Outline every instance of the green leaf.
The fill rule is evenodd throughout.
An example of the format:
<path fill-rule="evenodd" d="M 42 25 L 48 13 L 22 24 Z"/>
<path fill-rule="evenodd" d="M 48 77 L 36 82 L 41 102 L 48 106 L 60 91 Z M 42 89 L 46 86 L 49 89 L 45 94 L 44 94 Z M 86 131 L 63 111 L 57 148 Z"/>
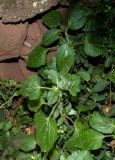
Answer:
<path fill-rule="evenodd" d="M 101 80 L 97 82 L 93 87 L 92 92 L 100 92 L 104 90 L 106 87 L 107 89 L 107 87 L 109 84 L 110 83 L 106 80 Z"/>
<path fill-rule="evenodd" d="M 91 14 L 92 13 L 90 9 L 82 5 L 78 4 L 76 4 L 74 3 L 71 7 L 69 12 L 68 19 L 68 25 L 69 29 L 74 30 L 76 30 L 82 28 L 85 24 L 87 22 L 88 18 Z"/>
<path fill-rule="evenodd" d="M 77 110 L 80 112 L 84 112 L 92 110 L 96 107 L 96 104 L 93 102 L 88 105 L 88 104 L 81 105 L 83 104 L 77 106 Z"/>
<path fill-rule="evenodd" d="M 72 149 L 77 148 L 77 141 L 80 135 L 80 132 L 83 132 L 81 131 L 85 129 L 85 126 L 79 121 L 75 123 L 75 130 L 73 134 L 68 140 L 66 143 L 66 145 L 68 149 Z"/>
<path fill-rule="evenodd" d="M 103 141 L 104 135 L 92 129 L 84 129 L 86 130 L 82 130 L 76 142 L 76 147 L 77 145 L 80 149 L 87 150 L 94 150 L 98 149 L 102 147 L 102 143 Z"/>
<path fill-rule="evenodd" d="M 100 56 L 105 54 L 106 52 L 105 48 L 104 48 L 102 43 L 99 43 L 97 39 L 98 39 L 98 37 L 88 34 L 85 36 L 84 44 L 84 48 L 86 55 L 93 57 L 95 57 Z"/>
<path fill-rule="evenodd" d="M 112 81 L 115 85 L 115 71 L 113 70 L 111 78 Z"/>
<path fill-rule="evenodd" d="M 47 152 L 51 150 L 54 144 L 54 143 L 57 139 L 57 125 L 55 121 L 55 119 L 46 117 L 43 112 L 38 112 L 37 114 L 36 112 L 34 119 L 36 131 L 36 138 L 40 147 L 43 152 Z"/>
<path fill-rule="evenodd" d="M 44 46 L 48 46 L 52 44 L 54 42 L 59 39 L 59 35 L 60 31 L 57 29 L 52 29 L 50 30 L 44 34 L 42 39 L 42 43 Z"/>
<path fill-rule="evenodd" d="M 96 31 L 101 28 L 103 28 L 103 25 L 104 21 L 103 17 L 99 16 L 95 16 L 97 15 L 94 13 L 88 18 L 88 20 L 83 29 L 83 31 L 87 32 Z"/>
<path fill-rule="evenodd" d="M 88 73 L 84 71 L 81 71 L 78 73 L 83 80 L 88 82 L 90 79 L 90 74 L 88 74 Z"/>
<path fill-rule="evenodd" d="M 59 72 L 65 72 L 63 73 L 67 72 L 66 73 L 70 71 L 70 69 L 74 66 L 75 60 L 75 50 L 66 43 L 64 44 L 62 44 L 58 49 L 56 53 L 56 60 L 57 68 Z"/>
<path fill-rule="evenodd" d="M 52 11 L 48 12 L 49 13 L 44 16 L 43 16 L 42 20 L 43 18 L 43 22 L 47 27 L 52 28 L 57 28 L 61 23 L 62 18 L 61 13 L 57 11 L 51 10 Z"/>
<path fill-rule="evenodd" d="M 28 103 L 28 107 L 30 111 L 35 112 L 37 112 L 45 102 L 43 98 L 35 100 L 30 100 Z"/>
<path fill-rule="evenodd" d="M 60 76 L 58 72 L 52 69 L 48 69 L 50 70 L 45 70 L 44 72 L 48 77 L 54 84 L 58 85 L 58 84 L 60 80 Z"/>
<path fill-rule="evenodd" d="M 81 122 L 77 122 L 75 125 L 75 130 L 73 135 L 71 135 L 73 136 L 69 138 L 66 145 L 68 149 L 71 149 L 80 148 L 84 150 L 92 150 L 96 149 L 101 148 L 103 138 L 105 137 L 100 133 L 92 129 L 87 128 L 89 127 L 86 123 L 84 126 Z"/>
<path fill-rule="evenodd" d="M 90 115 L 90 117 L 89 122 L 91 127 L 100 132 L 110 134 L 115 131 L 115 120 L 111 118 L 103 116 L 99 113 L 98 112 L 94 112 L 94 113 Z"/>
<path fill-rule="evenodd" d="M 47 53 L 49 49 L 47 48 L 45 48 L 40 45 L 39 45 L 35 47 L 31 52 L 28 57 L 28 62 L 27 63 L 28 67 L 33 68 L 37 68 L 45 64 L 46 62 Z"/>
<path fill-rule="evenodd" d="M 39 99 L 40 95 L 40 80 L 38 76 L 37 75 L 33 75 L 29 77 L 27 81 L 23 82 L 22 81 L 21 88 L 18 92 L 18 94 L 20 94 L 25 95 L 29 97 L 29 100 L 34 100 Z"/>
<path fill-rule="evenodd" d="M 72 96 L 76 96 L 79 91 L 80 91 L 80 87 L 81 81 L 79 76 L 75 74 L 71 74 L 67 73 L 69 74 L 60 74 L 60 80 L 58 84 L 58 86 L 59 88 L 64 90 L 68 90 Z"/>
<path fill-rule="evenodd" d="M 20 140 L 21 140 L 21 142 L 20 149 L 24 151 L 25 152 L 30 151 L 34 149 L 35 149 L 36 145 L 36 141 L 34 135 L 29 134 L 31 135 L 23 134 Z"/>
<path fill-rule="evenodd" d="M 68 90 L 72 96 L 76 96 L 76 94 L 80 91 L 80 87 L 81 81 L 79 76 L 75 74 L 71 74 L 67 73 L 68 74 L 62 74 L 56 71 L 52 70 L 45 70 L 45 72 L 48 76 L 49 79 L 53 81 L 52 82 L 56 84 L 58 88 L 62 89 L 63 90 Z"/>
<path fill-rule="evenodd" d="M 93 160 L 93 159 L 89 151 L 81 151 L 79 150 L 74 152 L 66 159 L 69 160 Z"/>
<path fill-rule="evenodd" d="M 60 95 L 60 91 L 59 88 L 58 88 L 54 86 L 54 88 L 53 86 L 49 92 L 48 91 L 47 100 L 49 105 L 51 105 L 55 103 L 58 99 Z"/>

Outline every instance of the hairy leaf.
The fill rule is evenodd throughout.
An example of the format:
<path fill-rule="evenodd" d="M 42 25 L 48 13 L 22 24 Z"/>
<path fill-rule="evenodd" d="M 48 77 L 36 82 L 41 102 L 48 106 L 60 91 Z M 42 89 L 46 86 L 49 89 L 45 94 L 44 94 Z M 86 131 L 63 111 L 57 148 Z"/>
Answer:
<path fill-rule="evenodd" d="M 98 41 L 94 42 L 94 40 L 95 38 L 97 41 L 97 37 L 89 34 L 88 33 L 85 37 L 84 44 L 84 48 L 85 52 L 88 56 L 95 57 L 100 56 L 105 54 L 106 52 L 105 48 L 104 48 L 102 43 L 101 45 Z"/>
<path fill-rule="evenodd" d="M 100 113 L 96 112 L 94 112 L 94 113 L 90 115 L 89 124 L 90 122 L 91 127 L 95 129 L 100 132 L 110 134 L 115 131 L 115 120 L 111 118 L 105 117 L 107 116 L 102 116 Z"/>
<path fill-rule="evenodd" d="M 104 135 L 92 129 L 85 129 L 87 130 L 82 130 L 79 136 L 79 137 L 76 142 L 76 145 L 80 148 L 84 150 L 94 150 L 98 149 L 102 147 L 102 143 L 104 138 Z"/>
<path fill-rule="evenodd" d="M 37 75 L 33 75 L 29 77 L 27 81 L 23 82 L 22 81 L 21 88 L 18 92 L 18 94 L 20 94 L 25 95 L 29 97 L 29 100 L 34 100 L 39 99 L 41 91 L 40 93 L 40 80 L 38 76 Z"/>
<path fill-rule="evenodd" d="M 87 22 L 88 18 L 91 14 L 92 13 L 90 9 L 86 7 L 82 6 L 84 5 L 79 4 L 75 3 L 77 4 L 74 3 L 71 7 L 69 12 L 68 19 L 68 23 L 69 29 L 74 30 L 76 30 L 82 28 L 85 24 Z"/>
<path fill-rule="evenodd" d="M 49 105 L 51 105 L 55 103 L 58 99 L 60 94 L 60 90 L 56 87 L 54 87 L 56 86 L 52 87 L 50 91 L 48 92 L 47 99 Z"/>
<path fill-rule="evenodd" d="M 34 148 L 35 150 L 36 145 L 36 141 L 34 135 L 29 134 L 31 135 L 29 135 L 25 134 L 21 137 L 22 141 L 22 142 L 20 146 L 20 149 L 26 152 L 29 151 L 33 150 Z"/>
<path fill-rule="evenodd" d="M 28 67 L 33 68 L 37 68 L 45 64 L 46 62 L 47 53 L 49 49 L 47 48 L 42 47 L 44 46 L 39 45 L 35 47 L 31 52 L 28 57 L 28 62 L 27 63 Z"/>
<path fill-rule="evenodd" d="M 93 159 L 89 151 L 81 151 L 79 150 L 74 152 L 66 159 L 69 160 L 93 160 Z"/>
<path fill-rule="evenodd" d="M 43 152 L 47 152 L 50 151 L 54 144 L 54 143 L 57 139 L 57 125 L 55 121 L 55 119 L 46 117 L 43 112 L 38 112 L 37 114 L 36 112 L 34 119 L 36 131 L 36 138 L 40 147 Z"/>
<path fill-rule="evenodd" d="M 107 87 L 109 84 L 110 83 L 106 80 L 101 80 L 97 82 L 93 87 L 92 92 L 100 92 L 104 90 L 106 87 L 107 89 Z"/>
<path fill-rule="evenodd" d="M 62 44 L 58 49 L 56 53 L 56 60 L 57 68 L 59 72 L 64 72 L 65 73 L 69 72 L 72 67 L 74 66 L 75 60 L 75 50 L 66 43 L 64 44 Z"/>
<path fill-rule="evenodd" d="M 43 22 L 47 27 L 52 28 L 57 28 L 60 24 L 62 19 L 61 14 L 61 13 L 57 11 L 51 10 L 52 11 L 48 12 L 49 13 L 44 16 L 43 17 Z"/>
<path fill-rule="evenodd" d="M 48 46 L 52 44 L 54 42 L 59 39 L 59 32 L 61 32 L 57 29 L 52 29 L 50 30 L 44 34 L 42 39 L 42 43 L 44 46 Z"/>

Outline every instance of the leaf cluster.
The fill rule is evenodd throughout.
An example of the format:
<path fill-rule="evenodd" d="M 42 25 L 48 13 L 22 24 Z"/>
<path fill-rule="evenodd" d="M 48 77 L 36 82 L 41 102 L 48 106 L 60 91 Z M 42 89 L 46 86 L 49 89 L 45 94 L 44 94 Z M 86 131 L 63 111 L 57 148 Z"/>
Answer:
<path fill-rule="evenodd" d="M 16 91 L 16 95 L 23 95 L 27 97 L 27 100 L 25 117 L 30 119 L 26 124 L 21 123 L 23 127 L 19 127 L 17 133 L 13 132 L 12 138 L 9 136 L 11 132 L 9 130 L 13 131 L 12 123 L 7 125 L 11 126 L 7 128 L 9 135 L 5 135 L 16 145 L 18 153 L 18 157 L 26 157 L 31 160 L 33 156 L 37 160 L 77 160 L 113 160 L 115 156 L 114 146 L 115 136 L 115 55 L 115 31 L 114 26 L 115 14 L 114 3 L 104 0 L 106 1 L 101 1 L 95 6 L 87 7 L 80 3 L 74 3 L 69 6 L 69 11 L 66 25 L 62 23 L 62 14 L 57 10 L 51 10 L 43 16 L 43 22 L 46 27 L 47 25 L 48 30 L 43 36 L 40 44 L 36 46 L 29 55 L 28 60 L 28 67 L 38 69 L 38 74 L 30 76 L 27 81 L 20 83 L 20 89 Z M 28 125 L 33 127 L 35 131 L 31 130 L 25 132 L 24 125 Z M 49 59 L 47 58 L 53 49 L 55 49 L 55 55 Z M 4 130 L 4 125 L 0 125 L 2 126 L 1 131 L 3 136 Z M 1 145 L 1 150 L 4 150 L 3 145 Z M 23 114 L 23 111 L 18 115 Z"/>

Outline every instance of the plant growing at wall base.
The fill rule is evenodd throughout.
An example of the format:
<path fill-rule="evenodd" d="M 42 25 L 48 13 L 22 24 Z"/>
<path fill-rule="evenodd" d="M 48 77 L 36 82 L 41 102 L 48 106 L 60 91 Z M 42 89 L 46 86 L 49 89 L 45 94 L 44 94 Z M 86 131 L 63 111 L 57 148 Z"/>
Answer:
<path fill-rule="evenodd" d="M 15 96 L 20 95 L 26 96 L 25 110 L 23 105 L 18 111 L 19 115 L 28 119 L 27 123 L 20 122 L 21 127 L 15 133 L 12 125 L 6 129 L 14 133 L 12 137 L 8 135 L 8 139 L 15 144 L 17 150 L 18 158 L 12 150 L 11 155 L 5 155 L 11 157 L 13 153 L 15 159 L 24 159 L 49 160 L 82 160 L 113 160 L 115 156 L 115 108 L 115 54 L 114 17 L 114 4 L 110 1 L 101 1 L 95 6 L 91 7 L 87 7 L 82 4 L 76 3 L 69 6 L 69 11 L 66 25 L 62 23 L 62 18 L 61 13 L 57 10 L 52 10 L 43 16 L 43 24 L 48 27 L 48 31 L 44 35 L 40 44 L 29 54 L 27 67 L 34 68 L 38 68 L 38 74 L 30 76 L 28 80 L 19 84 L 19 89 L 15 91 Z M 50 52 L 55 50 L 54 56 L 49 59 L 47 58 L 50 54 Z M 4 133 L 4 127 L 1 127 L 2 133 Z M 4 148 L 0 149 L 4 151 Z M 24 116 L 22 111 L 24 111 Z"/>

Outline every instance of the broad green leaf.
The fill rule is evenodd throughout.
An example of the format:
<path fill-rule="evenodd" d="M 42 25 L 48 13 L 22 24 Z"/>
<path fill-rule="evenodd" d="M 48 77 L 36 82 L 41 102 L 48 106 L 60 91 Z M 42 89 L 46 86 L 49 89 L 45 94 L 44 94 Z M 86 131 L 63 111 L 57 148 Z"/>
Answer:
<path fill-rule="evenodd" d="M 77 106 L 77 110 L 80 112 L 84 112 L 92 110 L 96 107 L 96 105 L 93 101 L 92 103 L 88 105 L 89 104 L 86 104 L 82 105 L 82 104 Z"/>
<path fill-rule="evenodd" d="M 27 81 L 23 82 L 22 81 L 21 88 L 18 92 L 18 94 L 20 94 L 25 95 L 29 97 L 29 100 L 34 100 L 39 99 L 40 95 L 40 80 L 38 76 L 37 75 L 33 75 L 29 77 Z"/>
<path fill-rule="evenodd" d="M 104 139 L 104 135 L 92 129 L 84 129 L 86 130 L 82 130 L 76 142 L 76 146 L 78 146 L 78 148 L 85 150 L 94 150 L 98 149 L 102 147 L 103 139 Z"/>
<path fill-rule="evenodd" d="M 57 139 L 57 125 L 55 121 L 55 119 L 46 117 L 43 112 L 38 112 L 37 114 L 36 112 L 34 119 L 36 131 L 36 138 L 40 147 L 43 152 L 47 152 L 51 150 L 54 144 L 54 143 Z"/>
<path fill-rule="evenodd" d="M 60 74 L 60 80 L 58 84 L 58 86 L 59 88 L 64 90 L 68 90 L 72 96 L 76 96 L 79 91 L 80 91 L 80 87 L 81 81 L 79 76 L 75 74 L 71 74 L 67 73 L 69 74 Z"/>
<path fill-rule="evenodd" d="M 88 82 L 90 79 L 90 74 L 88 74 L 88 73 L 84 71 L 81 71 L 78 73 L 83 80 Z"/>
<path fill-rule="evenodd" d="M 59 39 L 59 32 L 61 32 L 57 29 L 52 29 L 50 30 L 44 34 L 42 39 L 42 43 L 44 46 L 48 46 L 52 44 L 54 42 Z"/>
<path fill-rule="evenodd" d="M 52 70 L 45 70 L 45 72 L 48 76 L 49 79 L 57 85 L 57 87 L 63 90 L 68 90 L 72 96 L 76 96 L 76 94 L 80 91 L 80 87 L 81 81 L 79 76 L 75 74 L 68 74 L 70 73 L 63 74 L 62 72 L 62 74 L 56 71 Z"/>
<path fill-rule="evenodd" d="M 64 72 L 65 73 L 69 72 L 72 67 L 74 66 L 75 60 L 75 50 L 66 43 L 64 44 L 62 44 L 58 49 L 56 53 L 56 60 L 57 68 L 59 72 Z"/>
<path fill-rule="evenodd" d="M 107 87 L 109 84 L 110 83 L 106 80 L 101 80 L 97 82 L 93 87 L 92 92 L 100 92 L 104 90 L 106 87 L 107 89 Z"/>
<path fill-rule="evenodd" d="M 60 157 L 60 159 L 58 160 L 67 160 L 67 158 L 64 154 L 64 152 Z"/>
<path fill-rule="evenodd" d="M 26 153 L 22 152 L 18 152 L 16 155 L 16 160 L 44 160 L 41 158 L 41 154 L 35 153 L 37 152 L 35 152 L 30 153 L 32 152 L 28 153 L 24 152 Z M 12 159 L 11 158 L 11 160 L 12 160 Z"/>
<path fill-rule="evenodd" d="M 60 95 L 60 91 L 59 88 L 58 88 L 54 86 L 54 88 L 53 86 L 49 92 L 48 91 L 47 100 L 49 105 L 51 105 L 55 103 L 58 99 Z"/>
<path fill-rule="evenodd" d="M 43 98 L 35 100 L 30 100 L 28 103 L 28 107 L 30 111 L 35 112 L 37 112 L 45 102 Z"/>
<path fill-rule="evenodd" d="M 50 70 L 45 70 L 44 72 L 52 82 L 58 86 L 59 80 L 60 82 L 60 77 L 58 72 L 52 69 L 48 69 Z"/>
<path fill-rule="evenodd" d="M 73 149 L 77 147 L 78 147 L 77 144 L 77 140 L 79 139 L 80 133 L 81 132 L 83 132 L 81 131 L 85 129 L 85 126 L 79 121 L 75 123 L 75 130 L 73 134 L 68 140 L 66 143 L 67 148 L 69 149 Z"/>
<path fill-rule="evenodd" d="M 103 17 L 99 16 L 97 16 L 93 13 L 88 19 L 88 20 L 85 25 L 83 29 L 83 31 L 88 32 L 94 31 L 92 32 L 99 30 L 97 29 L 103 28 L 103 25 L 104 21 Z"/>
<path fill-rule="evenodd" d="M 91 14 L 92 13 L 90 9 L 86 7 L 82 6 L 84 5 L 76 4 L 74 3 L 71 7 L 69 12 L 68 19 L 68 25 L 69 29 L 74 30 L 76 30 L 82 28 L 85 24 L 87 22 L 88 18 Z"/>
<path fill-rule="evenodd" d="M 108 68 L 111 66 L 112 62 L 112 56 L 107 56 L 106 59 L 105 63 L 105 67 Z"/>
<path fill-rule="evenodd" d="M 93 160 L 93 159 L 89 151 L 81 151 L 79 150 L 74 152 L 66 159 L 69 160 Z"/>
<path fill-rule="evenodd" d="M 49 13 L 44 16 L 43 16 L 42 20 L 43 18 L 43 22 L 47 27 L 52 28 L 57 28 L 61 23 L 62 18 L 61 13 L 57 11 L 51 10 Z"/>
<path fill-rule="evenodd" d="M 86 55 L 93 57 L 95 57 L 100 56 L 105 54 L 106 52 L 105 48 L 104 48 L 102 43 L 99 43 L 97 37 L 89 34 L 88 33 L 85 37 L 84 44 L 84 48 Z"/>
<path fill-rule="evenodd" d="M 103 116 L 99 113 L 98 112 L 94 112 L 94 113 L 90 115 L 90 117 L 89 122 L 91 127 L 98 131 L 103 133 L 110 134 L 115 131 L 115 120 L 111 118 L 104 116 Z"/>
<path fill-rule="evenodd" d="M 34 148 L 35 150 L 36 145 L 36 141 L 34 135 L 29 134 L 31 135 L 24 134 L 23 135 L 20 140 L 21 140 L 21 142 L 20 149 L 26 152 L 29 151 L 33 150 Z"/>
<path fill-rule="evenodd" d="M 41 46 L 42 45 L 39 45 L 35 47 L 31 52 L 28 57 L 28 62 L 27 63 L 28 67 L 33 68 L 37 68 L 45 64 L 46 62 L 47 53 L 49 49 Z"/>

